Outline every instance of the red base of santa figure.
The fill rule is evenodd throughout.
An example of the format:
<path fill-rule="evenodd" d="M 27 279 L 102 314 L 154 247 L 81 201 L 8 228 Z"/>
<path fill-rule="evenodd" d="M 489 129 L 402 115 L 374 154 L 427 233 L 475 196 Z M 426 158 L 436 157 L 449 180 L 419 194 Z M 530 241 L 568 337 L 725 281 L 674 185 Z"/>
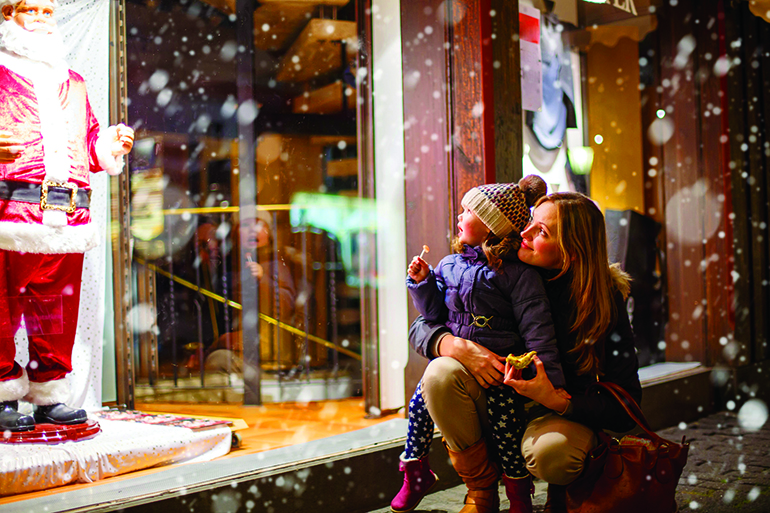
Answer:
<path fill-rule="evenodd" d="M 105 170 L 112 175 L 122 172 L 122 155 L 129 152 L 133 143 L 133 131 L 121 124 L 101 131 L 88 101 L 85 84 L 81 76 L 70 70 L 63 58 L 63 45 L 53 17 L 55 6 L 52 0 L 0 0 L 0 207 L 0 431 L 23 431 L 34 429 L 35 422 L 70 425 L 87 421 L 85 411 L 65 406 L 71 392 L 65 377 L 72 371 L 71 355 L 77 326 L 83 254 L 98 244 L 98 234 L 91 222 L 89 173 Z M 23 317 L 29 343 L 29 363 L 25 370 L 17 362 L 14 338 Z M 35 404 L 33 417 L 18 413 L 18 402 L 21 398 Z"/>

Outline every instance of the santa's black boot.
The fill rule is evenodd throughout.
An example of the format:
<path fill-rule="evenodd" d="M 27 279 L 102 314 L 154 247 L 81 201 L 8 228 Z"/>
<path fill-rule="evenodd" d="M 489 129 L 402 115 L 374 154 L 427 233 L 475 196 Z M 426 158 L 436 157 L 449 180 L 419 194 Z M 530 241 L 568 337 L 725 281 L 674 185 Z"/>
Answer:
<path fill-rule="evenodd" d="M 34 418 L 36 423 L 41 424 L 46 423 L 64 425 L 72 425 L 85 423 L 87 419 L 87 413 L 82 409 L 76 409 L 69 407 L 62 403 L 58 403 L 50 405 L 39 405 L 35 406 Z"/>
<path fill-rule="evenodd" d="M 8 401 L 6 402 L 0 402 L 0 433 L 6 431 L 15 432 L 30 431 L 35 429 L 35 422 L 31 416 L 22 414 L 18 412 L 18 401 Z"/>

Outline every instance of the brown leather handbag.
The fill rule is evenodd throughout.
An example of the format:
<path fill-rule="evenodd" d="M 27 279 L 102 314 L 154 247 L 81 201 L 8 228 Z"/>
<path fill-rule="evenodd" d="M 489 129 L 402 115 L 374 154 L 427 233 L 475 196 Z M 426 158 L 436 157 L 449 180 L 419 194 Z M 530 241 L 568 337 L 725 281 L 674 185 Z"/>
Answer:
<path fill-rule="evenodd" d="M 566 487 L 566 510 L 570 513 L 673 513 L 678 511 L 675 495 L 677 485 L 687 460 L 689 445 L 683 437 L 681 444 L 664 439 L 651 430 L 639 406 L 623 388 L 613 383 L 599 382 L 594 385 L 603 388 L 614 396 L 630 416 L 645 432 L 640 435 L 628 435 L 619 440 L 599 431 L 599 445 L 589 453 L 583 473 L 578 479 Z"/>

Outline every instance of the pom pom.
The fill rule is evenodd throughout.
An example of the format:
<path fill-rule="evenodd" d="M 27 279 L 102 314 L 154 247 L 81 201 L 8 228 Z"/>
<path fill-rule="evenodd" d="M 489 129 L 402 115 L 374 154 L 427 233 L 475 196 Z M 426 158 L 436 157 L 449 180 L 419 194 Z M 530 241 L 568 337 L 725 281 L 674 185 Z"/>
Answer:
<path fill-rule="evenodd" d="M 524 195 L 528 207 L 532 207 L 540 198 L 546 195 L 547 191 L 547 186 L 544 180 L 540 177 L 536 175 L 528 175 L 521 179 L 518 184 Z"/>

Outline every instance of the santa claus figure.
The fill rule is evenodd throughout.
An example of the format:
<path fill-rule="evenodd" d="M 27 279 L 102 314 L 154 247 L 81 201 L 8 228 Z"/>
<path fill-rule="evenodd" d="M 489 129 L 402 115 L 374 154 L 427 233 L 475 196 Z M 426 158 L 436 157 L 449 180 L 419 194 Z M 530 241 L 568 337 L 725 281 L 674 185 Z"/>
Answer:
<path fill-rule="evenodd" d="M 33 430 L 36 423 L 77 424 L 87 421 L 85 411 L 66 406 L 70 393 L 66 377 L 72 370 L 71 358 L 77 325 L 81 277 L 84 253 L 98 244 L 100 236 L 91 220 L 89 173 L 103 171 L 115 176 L 122 171 L 123 157 L 133 146 L 133 131 L 122 124 L 101 131 L 89 104 L 83 78 L 69 69 L 64 59 L 64 45 L 54 19 L 55 3 L 51 0 L 0 1 L 0 191 L 0 432 Z M 24 318 L 29 346 L 29 362 L 25 370 L 16 361 L 14 337 Z M 34 404 L 34 415 L 18 413 L 18 402 L 22 398 Z"/>

